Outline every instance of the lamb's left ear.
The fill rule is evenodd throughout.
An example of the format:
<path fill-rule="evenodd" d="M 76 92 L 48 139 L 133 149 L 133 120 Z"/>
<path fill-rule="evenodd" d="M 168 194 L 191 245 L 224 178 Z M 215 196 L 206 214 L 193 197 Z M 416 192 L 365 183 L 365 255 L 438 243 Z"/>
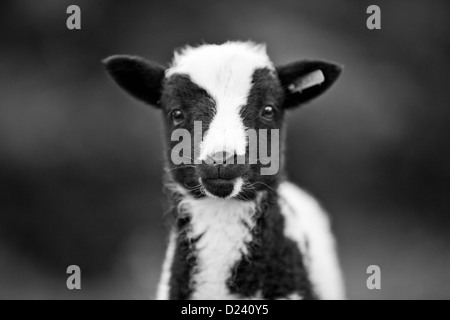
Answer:
<path fill-rule="evenodd" d="M 134 97 L 149 104 L 157 106 L 161 95 L 162 83 L 165 73 L 164 74 L 165 68 L 155 62 L 151 62 L 139 57 L 124 55 L 118 55 L 106 58 L 103 62 L 108 72 L 118 85 Z"/>
<path fill-rule="evenodd" d="M 322 61 L 312 61 L 304 60 L 295 62 L 276 68 L 280 80 L 285 92 L 284 108 L 289 108 L 299 105 L 315 98 L 327 90 L 337 79 L 341 73 L 343 67 L 333 63 Z"/>

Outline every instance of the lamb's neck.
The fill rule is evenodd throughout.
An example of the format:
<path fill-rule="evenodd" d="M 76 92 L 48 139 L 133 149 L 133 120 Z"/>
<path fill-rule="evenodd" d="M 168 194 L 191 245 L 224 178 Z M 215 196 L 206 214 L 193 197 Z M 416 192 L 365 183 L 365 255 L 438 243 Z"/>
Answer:
<path fill-rule="evenodd" d="M 179 204 L 180 212 L 190 220 L 186 225 L 185 236 L 191 243 L 192 253 L 195 257 L 195 264 L 191 274 L 190 282 L 192 299 L 207 299 L 213 297 L 217 298 L 230 299 L 236 298 L 229 291 L 227 284 L 237 263 L 248 253 L 248 246 L 252 239 L 252 230 L 255 226 L 257 209 L 256 201 L 245 202 L 231 199 L 227 200 L 206 198 L 200 199 L 186 198 Z"/>

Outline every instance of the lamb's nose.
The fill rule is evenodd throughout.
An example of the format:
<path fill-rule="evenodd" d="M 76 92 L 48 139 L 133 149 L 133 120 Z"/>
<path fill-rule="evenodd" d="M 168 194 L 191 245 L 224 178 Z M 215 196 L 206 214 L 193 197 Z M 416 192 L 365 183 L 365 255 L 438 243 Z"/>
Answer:
<path fill-rule="evenodd" d="M 241 164 L 242 159 L 233 152 L 227 152 L 221 151 L 208 156 L 206 160 L 200 165 L 196 166 L 196 170 L 198 174 L 203 180 L 214 179 L 219 179 L 232 180 L 241 177 L 246 174 L 250 167 L 248 164 L 243 163 Z"/>
<path fill-rule="evenodd" d="M 219 151 L 221 152 L 216 152 L 215 154 L 208 156 L 208 163 L 211 164 L 217 165 L 236 164 L 235 160 L 234 162 L 236 156 L 235 153 L 224 151 Z"/>

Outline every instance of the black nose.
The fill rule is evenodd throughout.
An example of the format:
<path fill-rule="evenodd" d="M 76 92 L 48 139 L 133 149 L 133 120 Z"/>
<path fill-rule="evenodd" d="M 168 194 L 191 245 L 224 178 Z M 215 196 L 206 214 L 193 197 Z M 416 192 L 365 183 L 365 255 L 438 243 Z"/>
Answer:
<path fill-rule="evenodd" d="M 224 152 L 218 152 L 208 157 L 208 159 L 201 164 L 197 166 L 197 172 L 199 176 L 203 179 L 226 179 L 230 180 L 235 179 L 244 175 L 249 169 L 249 164 L 237 164 L 238 157 L 234 153 Z"/>

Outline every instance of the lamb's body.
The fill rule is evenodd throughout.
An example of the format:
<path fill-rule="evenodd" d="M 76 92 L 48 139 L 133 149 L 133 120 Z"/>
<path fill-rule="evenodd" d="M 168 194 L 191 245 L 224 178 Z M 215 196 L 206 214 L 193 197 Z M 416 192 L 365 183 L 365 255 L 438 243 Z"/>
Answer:
<path fill-rule="evenodd" d="M 291 183 L 285 182 L 280 184 L 276 194 L 268 195 L 277 199 L 270 205 L 262 194 L 255 202 L 244 202 L 232 199 L 195 199 L 187 194 L 182 195 L 180 205 L 175 208 L 182 220 L 171 232 L 169 245 L 157 294 L 158 299 L 328 299 L 341 299 L 345 296 L 333 238 L 327 216 L 315 200 L 309 195 Z M 184 193 L 181 188 L 177 191 Z"/>
<path fill-rule="evenodd" d="M 314 199 L 285 180 L 283 148 L 283 119 L 288 109 L 313 99 L 330 87 L 338 77 L 341 69 L 338 65 L 321 61 L 301 61 L 276 68 L 268 57 L 265 47 L 249 42 L 228 42 L 221 45 L 204 45 L 197 47 L 187 47 L 176 54 L 170 67 L 166 68 L 137 57 L 115 56 L 106 61 L 108 70 L 119 85 L 135 97 L 161 108 L 166 116 L 168 163 L 167 177 L 174 221 L 158 294 L 159 299 L 343 299 L 342 280 L 327 216 Z M 198 146 L 192 136 L 198 123 L 203 140 Z M 252 130 L 266 133 L 253 142 L 248 135 Z M 174 132 L 176 137 L 185 137 L 188 147 L 178 148 L 178 138 L 173 139 Z M 191 163 L 174 161 L 173 157 L 179 158 L 181 152 Z M 256 162 L 251 161 L 250 150 L 258 152 Z M 234 162 L 237 158 L 244 159 L 244 163 Z"/>

